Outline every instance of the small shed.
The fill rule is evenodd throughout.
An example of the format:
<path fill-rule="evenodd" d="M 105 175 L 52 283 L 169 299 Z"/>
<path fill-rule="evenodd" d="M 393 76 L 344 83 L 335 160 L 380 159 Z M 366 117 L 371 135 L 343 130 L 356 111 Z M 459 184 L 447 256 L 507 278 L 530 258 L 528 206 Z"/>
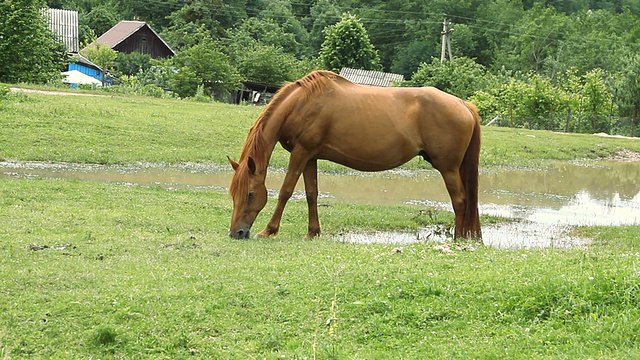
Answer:
<path fill-rule="evenodd" d="M 102 43 L 119 52 L 129 54 L 127 53 L 138 52 L 149 55 L 153 58 L 160 58 L 171 57 L 176 54 L 169 46 L 146 22 L 140 21 L 121 21 L 96 39 L 93 43 Z"/>
<path fill-rule="evenodd" d="M 103 69 L 85 57 L 80 54 L 73 54 L 70 62 L 68 66 L 68 70 L 71 71 L 75 70 L 92 77 L 102 82 Z M 111 77 L 107 73 L 106 81 L 106 85 L 111 85 L 112 81 Z"/>
<path fill-rule="evenodd" d="M 60 42 L 66 47 L 71 59 L 67 67 L 68 72 L 72 71 L 76 71 L 89 76 L 101 82 L 103 69 L 86 58 L 79 54 L 79 37 L 78 12 L 73 10 L 53 9 L 45 9 L 45 15 L 47 19 L 49 28 Z M 89 83 L 89 80 L 77 82 L 69 81 L 69 76 L 63 71 L 63 79 L 73 87 L 78 87 L 76 85 Z M 71 78 L 72 80 L 79 78 L 76 76 Z M 111 81 L 107 79 L 108 84 Z"/>
<path fill-rule="evenodd" d="M 348 68 L 341 68 L 340 76 L 354 83 L 366 85 L 385 87 L 389 87 L 404 80 L 404 76 L 400 74 L 388 73 L 377 71 L 364 70 Z"/>
<path fill-rule="evenodd" d="M 267 104 L 273 96 L 282 86 L 280 85 L 257 82 L 245 81 L 241 81 L 242 86 L 241 90 L 236 90 L 233 103 L 238 104 L 245 102 L 251 104 Z"/>

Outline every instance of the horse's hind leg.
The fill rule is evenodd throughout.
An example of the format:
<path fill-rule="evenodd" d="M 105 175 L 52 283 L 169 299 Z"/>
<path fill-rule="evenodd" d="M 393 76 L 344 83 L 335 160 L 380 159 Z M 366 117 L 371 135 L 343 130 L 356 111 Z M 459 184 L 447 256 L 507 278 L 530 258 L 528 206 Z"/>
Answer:
<path fill-rule="evenodd" d="M 465 203 L 465 192 L 459 170 L 451 170 L 447 172 L 441 172 L 447 189 L 451 199 L 455 217 L 455 222 L 454 239 L 467 236 L 466 235 L 464 227 L 464 219 L 466 206 Z"/>
<path fill-rule="evenodd" d="M 307 162 L 303 173 L 303 177 L 305 186 L 306 197 L 308 205 L 309 223 L 308 228 L 308 232 L 305 238 L 310 239 L 321 234 L 317 204 L 318 193 L 317 172 L 317 159 L 312 159 Z"/>

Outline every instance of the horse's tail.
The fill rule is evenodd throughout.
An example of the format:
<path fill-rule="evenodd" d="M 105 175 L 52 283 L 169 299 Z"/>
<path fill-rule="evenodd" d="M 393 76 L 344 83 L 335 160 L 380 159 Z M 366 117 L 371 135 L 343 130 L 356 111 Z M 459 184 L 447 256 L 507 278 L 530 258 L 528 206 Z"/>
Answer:
<path fill-rule="evenodd" d="M 482 236 L 478 208 L 478 177 L 479 157 L 481 141 L 481 127 L 480 129 L 481 119 L 477 108 L 472 102 L 465 102 L 465 104 L 473 116 L 475 123 L 471 139 L 463 159 L 460 169 L 462 179 L 465 189 L 465 209 L 462 233 L 462 237 L 471 237 L 480 239 Z"/>

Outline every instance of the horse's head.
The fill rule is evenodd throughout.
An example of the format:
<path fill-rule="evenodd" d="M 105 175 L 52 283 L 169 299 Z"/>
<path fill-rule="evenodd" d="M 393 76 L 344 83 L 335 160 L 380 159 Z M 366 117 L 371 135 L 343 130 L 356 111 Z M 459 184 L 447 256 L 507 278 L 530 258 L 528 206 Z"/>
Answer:
<path fill-rule="evenodd" d="M 247 159 L 238 163 L 229 158 L 229 162 L 234 170 L 234 174 L 230 188 L 230 193 L 233 200 L 233 210 L 230 228 L 230 236 L 234 238 L 248 238 L 250 235 L 250 229 L 256 217 L 266 204 L 267 200 L 267 190 L 265 184 L 265 174 L 260 174 L 256 172 L 256 164 L 253 158 L 249 156 Z"/>

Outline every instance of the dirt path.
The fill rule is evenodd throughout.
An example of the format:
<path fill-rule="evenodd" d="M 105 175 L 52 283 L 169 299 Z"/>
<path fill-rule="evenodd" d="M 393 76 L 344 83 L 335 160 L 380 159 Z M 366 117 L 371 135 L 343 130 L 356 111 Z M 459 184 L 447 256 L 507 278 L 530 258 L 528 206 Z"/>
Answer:
<path fill-rule="evenodd" d="M 57 91 L 41 90 L 21 88 L 15 87 L 10 87 L 11 91 L 16 92 L 34 93 L 51 95 L 74 96 L 79 96 L 102 97 L 111 97 L 111 95 L 93 94 L 75 92 Z"/>

